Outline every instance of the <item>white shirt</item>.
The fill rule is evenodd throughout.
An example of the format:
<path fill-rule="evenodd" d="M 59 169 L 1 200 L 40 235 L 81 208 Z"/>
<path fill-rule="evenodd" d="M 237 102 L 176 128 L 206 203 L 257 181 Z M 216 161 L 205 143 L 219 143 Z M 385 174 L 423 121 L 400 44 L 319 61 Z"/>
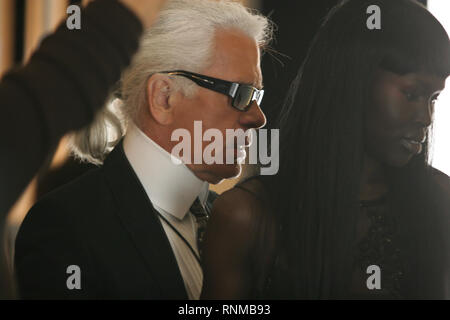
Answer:
<path fill-rule="evenodd" d="M 189 210 L 197 196 L 204 205 L 208 195 L 208 183 L 199 179 L 183 164 L 177 165 L 172 162 L 171 155 L 152 140 L 133 124 L 130 122 L 123 144 L 125 154 L 154 207 L 162 216 L 166 218 L 189 243 L 198 256 L 196 236 L 197 230 L 195 219 Z M 199 299 L 203 280 L 202 270 L 195 257 L 189 248 L 164 220 L 160 218 L 162 224 L 174 253 L 189 299 Z"/>

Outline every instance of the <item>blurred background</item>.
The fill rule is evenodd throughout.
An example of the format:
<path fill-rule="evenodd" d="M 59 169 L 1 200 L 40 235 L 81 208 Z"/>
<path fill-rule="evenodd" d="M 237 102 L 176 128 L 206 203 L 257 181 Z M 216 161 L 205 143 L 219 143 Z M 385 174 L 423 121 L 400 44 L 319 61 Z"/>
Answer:
<path fill-rule="evenodd" d="M 263 58 L 263 71 L 266 94 L 262 107 L 270 122 L 274 117 L 281 106 L 290 83 L 295 76 L 306 53 L 307 48 L 326 13 L 336 4 L 338 0 L 290 1 L 271 0 L 241 0 L 246 5 L 259 10 L 264 14 L 270 16 L 277 26 L 275 39 L 270 53 L 266 53 Z M 67 18 L 66 8 L 71 4 L 84 5 L 90 0 L 77 1 L 69 0 L 0 0 L 0 76 L 9 69 L 26 61 L 45 35 L 52 31 L 63 19 Z M 51 190 L 75 178 L 93 166 L 75 162 L 69 155 L 67 144 L 67 138 L 63 138 L 55 153 L 48 160 L 9 213 L 6 235 L 9 255 L 13 255 L 12 249 L 16 233 L 25 215 L 39 197 Z M 447 88 L 442 94 L 436 106 L 432 161 L 432 165 L 450 176 L 450 80 L 447 80 Z M 450 33 L 450 0 L 423 0 L 422 3 L 428 6 L 429 10 L 437 17 Z M 232 187 L 237 180 L 230 180 L 211 188 L 220 193 Z M 248 167 L 243 174 L 249 173 Z"/>

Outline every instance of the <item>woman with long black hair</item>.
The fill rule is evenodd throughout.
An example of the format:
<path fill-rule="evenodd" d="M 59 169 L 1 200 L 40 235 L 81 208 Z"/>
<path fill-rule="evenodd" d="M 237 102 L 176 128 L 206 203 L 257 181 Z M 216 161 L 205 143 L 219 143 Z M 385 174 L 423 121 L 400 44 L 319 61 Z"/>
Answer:
<path fill-rule="evenodd" d="M 311 299 L 374 298 L 426 299 L 449 297 L 450 178 L 427 164 L 434 102 L 444 87 L 446 77 L 450 74 L 450 48 L 449 37 L 441 25 L 423 6 L 412 0 L 347 0 L 332 9 L 323 23 L 293 84 L 278 121 L 281 137 L 280 170 L 277 176 L 259 176 L 245 181 L 216 199 L 203 250 L 204 274 L 203 298 L 302 298 Z M 381 29 L 368 29 L 366 9 L 375 4 L 381 9 Z"/>

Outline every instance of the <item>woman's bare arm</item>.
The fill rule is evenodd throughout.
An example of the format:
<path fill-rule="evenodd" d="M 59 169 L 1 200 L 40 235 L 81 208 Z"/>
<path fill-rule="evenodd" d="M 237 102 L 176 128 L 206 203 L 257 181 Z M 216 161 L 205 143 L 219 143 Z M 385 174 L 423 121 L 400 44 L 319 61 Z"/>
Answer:
<path fill-rule="evenodd" d="M 256 281 L 265 276 L 265 266 L 257 266 L 255 271 L 255 261 L 264 261 L 273 251 L 270 244 L 263 244 L 265 257 L 259 256 L 263 253 L 258 250 L 262 244 L 256 242 L 261 239 L 261 233 L 270 242 L 274 236 L 271 231 L 267 232 L 264 226 L 269 220 L 261 196 L 263 192 L 263 184 L 257 179 L 251 179 L 224 193 L 215 201 L 207 231 L 203 251 L 204 284 L 201 299 L 248 299 L 253 297 L 255 289 L 261 284 Z"/>

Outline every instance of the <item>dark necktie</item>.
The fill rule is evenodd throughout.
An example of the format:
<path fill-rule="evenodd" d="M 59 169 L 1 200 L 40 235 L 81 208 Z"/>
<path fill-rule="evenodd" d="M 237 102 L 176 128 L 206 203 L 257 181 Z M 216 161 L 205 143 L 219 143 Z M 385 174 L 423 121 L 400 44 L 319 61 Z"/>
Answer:
<path fill-rule="evenodd" d="M 194 202 L 190 208 L 191 213 L 193 214 L 196 220 L 197 226 L 197 244 L 200 255 L 201 257 L 201 244 L 204 238 L 204 236 L 206 229 L 207 224 L 209 217 L 208 211 L 206 209 L 201 203 L 198 197 L 197 197 Z"/>

